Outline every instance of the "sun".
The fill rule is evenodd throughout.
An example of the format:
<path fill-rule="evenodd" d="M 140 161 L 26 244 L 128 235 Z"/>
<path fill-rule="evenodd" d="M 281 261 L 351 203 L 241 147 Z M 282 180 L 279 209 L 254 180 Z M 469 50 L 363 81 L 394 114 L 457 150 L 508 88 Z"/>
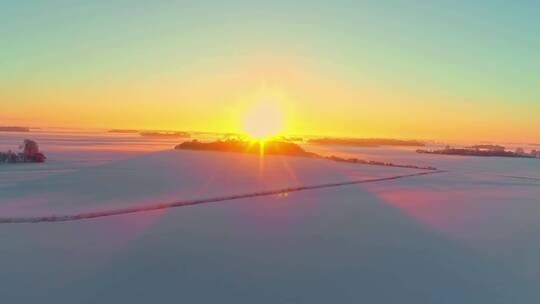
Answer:
<path fill-rule="evenodd" d="M 258 104 L 246 113 L 244 120 L 244 130 L 252 139 L 259 140 L 265 140 L 280 133 L 283 129 L 283 116 L 281 111 L 275 106 L 271 104 Z"/>

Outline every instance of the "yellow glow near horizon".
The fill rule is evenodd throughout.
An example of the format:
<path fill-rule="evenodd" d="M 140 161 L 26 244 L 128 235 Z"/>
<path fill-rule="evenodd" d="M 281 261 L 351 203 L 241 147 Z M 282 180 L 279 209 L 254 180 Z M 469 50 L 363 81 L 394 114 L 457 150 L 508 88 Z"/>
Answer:
<path fill-rule="evenodd" d="M 539 102 L 528 107 L 518 107 L 490 96 L 472 99 L 465 96 L 448 96 L 427 90 L 417 90 L 342 78 L 331 70 L 311 65 L 298 57 L 248 58 L 234 65 L 218 65 L 188 76 L 173 74 L 157 79 L 141 77 L 90 81 L 72 81 L 7 86 L 0 91 L 0 125 L 109 129 L 134 129 L 218 132 L 223 133 L 248 133 L 253 139 L 275 135 L 357 137 L 382 137 L 476 143 L 480 141 L 538 143 L 540 127 L 536 119 L 540 110 Z M 259 109 L 262 104 L 270 104 L 270 115 Z"/>
<path fill-rule="evenodd" d="M 284 121 L 282 113 L 276 106 L 268 103 L 264 103 L 256 106 L 251 109 L 245 114 L 244 121 L 244 131 L 252 138 L 258 140 L 265 140 L 270 137 L 279 134 L 283 129 L 284 125 Z"/>

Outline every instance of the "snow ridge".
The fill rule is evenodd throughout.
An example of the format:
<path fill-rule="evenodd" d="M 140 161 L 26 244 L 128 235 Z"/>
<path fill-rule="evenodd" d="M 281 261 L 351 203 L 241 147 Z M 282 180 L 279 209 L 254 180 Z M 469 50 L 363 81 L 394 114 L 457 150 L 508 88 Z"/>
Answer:
<path fill-rule="evenodd" d="M 207 198 L 164 203 L 128 208 L 113 209 L 91 212 L 86 212 L 77 214 L 65 215 L 34 216 L 32 217 L 0 217 L 0 224 L 19 223 L 64 222 L 69 221 L 84 220 L 103 217 L 126 214 L 137 213 L 171 208 L 188 206 L 249 198 L 276 195 L 284 193 L 304 191 L 318 189 L 344 186 L 365 183 L 370 183 L 400 179 L 410 177 L 420 176 L 448 172 L 441 170 L 436 171 L 421 172 L 410 174 L 379 178 L 358 180 L 343 182 L 305 186 L 286 188 L 257 192 Z"/>
<path fill-rule="evenodd" d="M 503 177 L 516 179 L 527 180 L 536 181 L 540 181 L 540 178 L 534 177 L 522 176 L 506 175 L 500 175 Z"/>

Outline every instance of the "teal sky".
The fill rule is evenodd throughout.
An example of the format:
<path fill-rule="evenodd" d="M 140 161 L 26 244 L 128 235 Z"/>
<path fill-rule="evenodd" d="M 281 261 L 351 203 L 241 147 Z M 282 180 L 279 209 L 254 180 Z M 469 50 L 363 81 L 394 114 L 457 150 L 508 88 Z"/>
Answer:
<path fill-rule="evenodd" d="M 0 90 L 0 103 L 10 103 L 12 108 L 30 102 L 23 91 L 39 87 L 61 87 L 86 83 L 96 86 L 126 79 L 158 79 L 211 73 L 215 69 L 229 69 L 239 64 L 247 57 L 289 57 L 298 58 L 322 72 L 354 85 L 361 84 L 406 90 L 434 96 L 446 96 L 445 102 L 472 103 L 488 108 L 517 109 L 509 114 L 515 119 L 523 116 L 533 126 L 532 119 L 540 115 L 540 32 L 540 1 L 233 1 L 0 1 Z"/>

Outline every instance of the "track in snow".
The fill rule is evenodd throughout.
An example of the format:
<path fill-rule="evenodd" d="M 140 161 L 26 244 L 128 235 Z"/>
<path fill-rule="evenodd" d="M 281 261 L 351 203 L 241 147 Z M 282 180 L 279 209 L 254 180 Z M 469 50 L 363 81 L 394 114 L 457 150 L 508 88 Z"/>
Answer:
<path fill-rule="evenodd" d="M 540 181 L 540 178 L 533 177 L 521 176 L 504 175 L 500 175 L 503 177 L 515 179 L 527 180 L 536 181 Z"/>
<path fill-rule="evenodd" d="M 0 224 L 19 223 L 33 223 L 56 222 L 61 222 L 83 220 L 119 215 L 151 211 L 210 203 L 265 196 L 275 195 L 284 193 L 304 191 L 317 189 L 337 187 L 366 183 L 370 183 L 400 179 L 410 177 L 428 175 L 446 172 L 448 171 L 439 170 L 439 171 L 422 172 L 411 174 L 380 178 L 359 180 L 344 182 L 295 187 L 234 195 L 181 201 L 157 204 L 128 208 L 115 209 L 66 215 L 35 216 L 31 217 L 0 217 Z"/>

